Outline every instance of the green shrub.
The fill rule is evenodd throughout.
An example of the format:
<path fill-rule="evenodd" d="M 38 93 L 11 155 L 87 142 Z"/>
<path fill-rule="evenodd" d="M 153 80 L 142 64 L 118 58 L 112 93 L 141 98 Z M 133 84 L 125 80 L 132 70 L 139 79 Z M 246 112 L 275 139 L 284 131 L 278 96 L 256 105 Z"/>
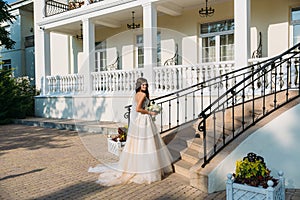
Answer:
<path fill-rule="evenodd" d="M 19 118 L 24 118 L 27 116 L 34 116 L 34 97 L 37 93 L 34 86 L 30 85 L 30 81 L 28 77 L 14 78 L 12 75 L 12 70 L 0 70 L 0 106 L 1 104 L 0 111 L 0 124 L 4 124 L 11 123 L 12 119 Z"/>

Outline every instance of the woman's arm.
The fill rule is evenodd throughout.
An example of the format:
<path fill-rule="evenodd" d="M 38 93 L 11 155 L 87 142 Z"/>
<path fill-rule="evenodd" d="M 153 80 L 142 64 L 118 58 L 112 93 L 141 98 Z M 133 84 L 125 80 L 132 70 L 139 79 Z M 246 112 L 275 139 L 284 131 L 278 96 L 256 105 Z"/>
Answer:
<path fill-rule="evenodd" d="M 156 115 L 157 113 L 145 110 L 142 106 L 144 101 L 145 101 L 146 95 L 146 94 L 142 92 L 138 92 L 136 95 L 136 99 L 137 103 L 136 111 L 141 113 L 144 114 Z"/>

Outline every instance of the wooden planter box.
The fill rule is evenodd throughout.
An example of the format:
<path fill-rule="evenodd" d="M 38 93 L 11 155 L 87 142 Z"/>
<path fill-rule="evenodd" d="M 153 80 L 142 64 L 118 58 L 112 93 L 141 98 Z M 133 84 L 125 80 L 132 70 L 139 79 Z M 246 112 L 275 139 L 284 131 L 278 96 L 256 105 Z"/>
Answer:
<path fill-rule="evenodd" d="M 111 139 L 113 138 L 107 138 L 108 146 L 108 151 L 113 154 L 117 156 L 119 156 L 122 151 L 123 148 L 126 142 L 119 142 L 121 141 L 116 142 L 113 140 Z"/>
<path fill-rule="evenodd" d="M 268 188 L 264 189 L 264 188 L 255 187 L 236 183 L 234 183 L 233 175 L 228 173 L 227 178 L 228 178 L 226 182 L 226 199 L 229 200 L 249 200 L 253 199 L 268 200 L 285 200 L 285 185 L 283 176 L 283 172 L 279 172 L 278 175 L 279 175 L 279 179 L 278 183 L 275 187 L 271 187 L 274 185 L 273 181 L 268 181 Z"/>

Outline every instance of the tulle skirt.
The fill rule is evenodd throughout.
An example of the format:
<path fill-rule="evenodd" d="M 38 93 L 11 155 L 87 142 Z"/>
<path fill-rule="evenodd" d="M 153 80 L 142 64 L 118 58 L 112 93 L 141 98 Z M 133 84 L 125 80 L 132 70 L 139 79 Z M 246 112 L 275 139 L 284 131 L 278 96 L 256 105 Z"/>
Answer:
<path fill-rule="evenodd" d="M 156 181 L 161 180 L 164 175 L 172 172 L 172 156 L 160 136 L 155 125 L 152 120 L 151 116 L 149 115 L 138 113 L 136 119 L 130 122 L 126 143 L 120 156 L 119 162 L 105 165 L 100 165 L 89 169 L 89 172 L 93 172 L 100 173 L 99 178 L 97 182 L 102 185 L 108 186 L 133 182 L 141 184 L 142 183 L 150 183 Z"/>

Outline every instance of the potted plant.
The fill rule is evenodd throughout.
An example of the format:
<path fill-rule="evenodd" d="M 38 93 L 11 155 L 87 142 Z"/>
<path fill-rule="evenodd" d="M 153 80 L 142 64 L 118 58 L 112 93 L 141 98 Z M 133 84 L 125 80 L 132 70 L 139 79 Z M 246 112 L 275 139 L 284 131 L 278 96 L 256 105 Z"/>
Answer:
<path fill-rule="evenodd" d="M 107 139 L 108 143 L 108 150 L 109 152 L 115 154 L 113 155 L 119 156 L 126 142 L 127 137 L 128 127 L 126 126 L 122 127 L 119 127 L 118 130 L 118 134 L 114 136 L 110 136 L 110 134 Z"/>
<path fill-rule="evenodd" d="M 226 188 L 226 194 L 227 200 L 236 199 L 249 199 L 253 198 L 262 199 L 268 199 L 285 200 L 285 188 L 284 183 L 283 172 L 278 173 L 279 177 L 277 180 L 270 175 L 271 171 L 267 167 L 264 161 L 263 157 L 257 155 L 251 152 L 246 155 L 243 159 L 236 162 L 236 166 L 235 173 L 227 175 Z"/>

